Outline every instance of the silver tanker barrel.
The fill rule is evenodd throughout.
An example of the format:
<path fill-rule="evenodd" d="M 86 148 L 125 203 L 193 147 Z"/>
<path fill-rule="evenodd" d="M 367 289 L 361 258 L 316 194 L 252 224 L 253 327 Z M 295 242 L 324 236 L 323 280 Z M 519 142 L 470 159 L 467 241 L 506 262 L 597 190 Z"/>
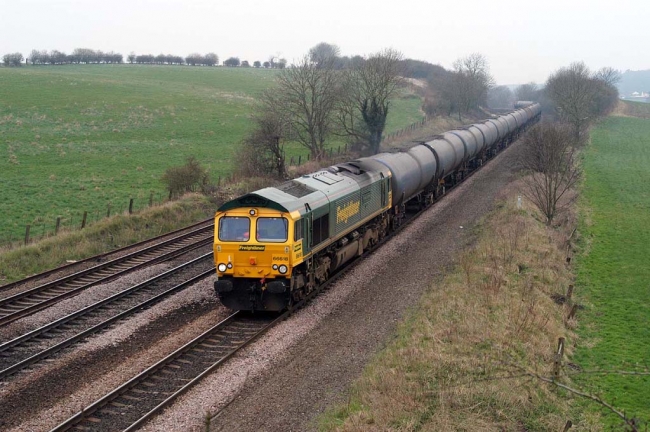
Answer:
<path fill-rule="evenodd" d="M 402 152 L 400 153 L 381 153 L 370 157 L 386 166 L 392 173 L 391 181 L 393 206 L 402 204 L 415 195 L 420 192 L 420 185 L 422 177 L 422 171 L 419 164 L 410 153 Z"/>

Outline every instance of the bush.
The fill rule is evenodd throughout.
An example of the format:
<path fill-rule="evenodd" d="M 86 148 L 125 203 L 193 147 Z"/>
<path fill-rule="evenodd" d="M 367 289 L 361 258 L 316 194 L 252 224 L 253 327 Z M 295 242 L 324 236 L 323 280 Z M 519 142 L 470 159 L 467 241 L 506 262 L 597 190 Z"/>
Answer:
<path fill-rule="evenodd" d="M 161 179 L 172 196 L 181 194 L 187 192 L 203 191 L 209 188 L 209 176 L 207 170 L 201 166 L 199 162 L 195 157 L 191 156 L 187 160 L 186 164 L 182 166 L 168 168 L 165 172 Z"/>

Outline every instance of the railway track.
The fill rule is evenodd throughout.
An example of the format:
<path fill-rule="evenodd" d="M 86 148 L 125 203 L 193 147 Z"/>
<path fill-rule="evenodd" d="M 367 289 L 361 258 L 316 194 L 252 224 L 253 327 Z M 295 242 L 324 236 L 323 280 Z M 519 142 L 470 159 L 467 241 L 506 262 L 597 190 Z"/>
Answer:
<path fill-rule="evenodd" d="M 0 327 L 41 310 L 67 298 L 74 296 L 94 285 L 112 280 L 130 272 L 164 261 L 169 260 L 193 250 L 212 243 L 213 226 L 209 225 L 191 231 L 146 248 L 75 273 L 0 300 Z"/>
<path fill-rule="evenodd" d="M 142 248 L 148 243 L 159 240 L 164 241 L 163 239 L 171 236 L 175 236 L 188 230 L 194 230 L 203 226 L 208 225 L 213 226 L 213 217 L 205 220 L 183 228 L 146 240 L 105 253 L 63 265 L 47 271 L 33 275 L 17 281 L 2 285 L 0 285 L 0 292 L 6 291 L 26 283 L 45 279 L 55 274 L 69 270 L 73 271 L 74 267 L 79 267 L 85 264 L 92 264 L 107 260 L 108 256 L 113 255 L 140 248 Z"/>
<path fill-rule="evenodd" d="M 194 385 L 203 377 L 211 372 L 278 322 L 284 319 L 289 313 L 274 316 L 237 312 L 141 373 L 95 402 L 52 430 L 57 432 L 71 430 L 116 431 L 114 430 L 130 431 L 135 430 L 155 414 Z"/>
<path fill-rule="evenodd" d="M 0 345 L 0 380 L 5 380 L 10 376 L 29 367 L 82 340 L 109 327 L 117 321 L 141 311 L 159 302 L 173 294 L 215 273 L 211 252 L 191 261 L 107 298 L 12 340 Z M 171 279 L 181 279 L 179 284 Z"/>

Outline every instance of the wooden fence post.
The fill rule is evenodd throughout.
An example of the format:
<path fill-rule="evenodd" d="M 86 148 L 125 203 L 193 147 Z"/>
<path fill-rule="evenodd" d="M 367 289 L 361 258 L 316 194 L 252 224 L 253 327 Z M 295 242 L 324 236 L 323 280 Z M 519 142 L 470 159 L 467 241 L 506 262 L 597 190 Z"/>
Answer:
<path fill-rule="evenodd" d="M 298 158 L 298 165 L 301 165 L 301 155 L 299 155 Z"/>
<path fill-rule="evenodd" d="M 81 228 L 81 229 L 85 228 L 86 223 L 87 219 L 87 211 L 84 211 L 82 219 Z"/>
<path fill-rule="evenodd" d="M 132 214 L 133 212 L 133 206 L 134 200 L 132 197 L 129 202 L 129 214 Z"/>
<path fill-rule="evenodd" d="M 563 432 L 567 432 L 572 426 L 572 421 L 568 420 L 565 425 L 563 431 Z"/>
<path fill-rule="evenodd" d="M 107 211 L 106 216 L 107 218 L 110 217 L 111 209 L 111 205 L 109 202 L 107 205 Z"/>
<path fill-rule="evenodd" d="M 565 337 L 560 337 L 558 340 L 558 347 L 554 357 L 553 374 L 554 378 L 558 378 L 559 376 L 561 366 L 564 352 Z"/>
<path fill-rule="evenodd" d="M 56 221 L 55 230 L 55 236 L 58 235 L 59 229 L 60 229 L 61 217 L 57 217 Z"/>
<path fill-rule="evenodd" d="M 572 284 L 571 283 L 568 287 L 566 298 L 567 298 L 567 302 L 570 302 L 572 298 L 572 294 L 574 289 L 574 285 Z"/>
<path fill-rule="evenodd" d="M 25 245 L 28 245 L 30 238 L 30 231 L 31 227 L 28 223 L 28 225 L 26 225 L 26 228 L 24 242 Z"/>
<path fill-rule="evenodd" d="M 153 200 L 154 194 L 152 191 L 150 194 L 149 202 L 149 206 L 150 208 L 153 204 Z"/>
<path fill-rule="evenodd" d="M 567 317 L 567 321 L 573 318 L 575 315 L 578 309 L 578 305 L 576 304 L 574 304 L 571 309 Z"/>

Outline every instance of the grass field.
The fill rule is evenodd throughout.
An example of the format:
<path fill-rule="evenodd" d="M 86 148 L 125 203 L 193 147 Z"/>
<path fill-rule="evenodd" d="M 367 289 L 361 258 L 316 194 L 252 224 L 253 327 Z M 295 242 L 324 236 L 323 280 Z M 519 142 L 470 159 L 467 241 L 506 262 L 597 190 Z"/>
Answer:
<path fill-rule="evenodd" d="M 133 197 L 137 208 L 147 204 L 151 193 L 157 201 L 165 197 L 165 191 L 159 179 L 166 168 L 182 164 L 189 155 L 195 156 L 207 167 L 214 179 L 231 173 L 233 150 L 249 127 L 248 115 L 257 94 L 272 84 L 276 70 L 155 66 L 107 65 L 71 66 L 0 68 L 0 178 L 3 182 L 0 197 L 0 241 L 22 237 L 26 224 L 33 224 L 33 235 L 53 229 L 56 217 L 63 217 L 63 225 L 80 224 L 82 211 L 88 211 L 92 220 L 104 215 L 110 202 L 114 212 L 125 208 Z M 388 121 L 387 131 L 398 129 L 420 119 L 418 98 L 397 99 Z M 308 153 L 295 145 L 287 150 L 288 156 Z"/>
<path fill-rule="evenodd" d="M 581 230 L 585 241 L 585 254 L 577 260 L 577 288 L 587 303 L 587 308 L 580 316 L 580 334 L 582 338 L 574 360 L 585 370 L 636 370 L 647 368 L 650 363 L 650 121 L 625 117 L 610 117 L 592 132 L 592 143 L 585 155 L 585 180 L 583 196 L 584 222 Z M 604 376 L 585 375 L 579 377 L 579 382 L 629 415 L 650 420 L 650 377 L 609 374 Z M 617 419 L 609 414 L 607 421 L 613 425 L 617 424 Z"/>

